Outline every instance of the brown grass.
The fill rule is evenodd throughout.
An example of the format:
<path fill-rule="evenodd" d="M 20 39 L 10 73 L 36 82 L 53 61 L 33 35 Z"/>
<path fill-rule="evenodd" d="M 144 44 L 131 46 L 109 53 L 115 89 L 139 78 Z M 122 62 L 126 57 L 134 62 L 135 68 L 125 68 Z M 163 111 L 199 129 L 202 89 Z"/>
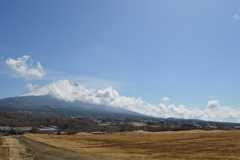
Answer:
<path fill-rule="evenodd" d="M 4 147 L 3 144 L 3 139 L 4 138 L 0 137 L 0 160 L 2 160 L 6 158 L 7 154 L 6 155 L 7 149 L 6 148 L 2 148 Z"/>
<path fill-rule="evenodd" d="M 3 144 L 2 140 L 3 140 L 1 136 L 0 139 L 0 146 L 1 148 Z"/>
<path fill-rule="evenodd" d="M 240 132 L 213 131 L 209 132 L 193 131 L 185 131 L 183 132 L 175 132 L 147 133 L 141 135 L 138 133 L 133 134 L 127 133 L 123 135 L 95 135 L 91 136 L 83 135 L 60 136 L 54 135 L 37 135 L 29 134 L 25 135 L 26 137 L 57 147 L 64 149 L 92 155 L 110 157 L 114 159 L 240 159 Z"/>

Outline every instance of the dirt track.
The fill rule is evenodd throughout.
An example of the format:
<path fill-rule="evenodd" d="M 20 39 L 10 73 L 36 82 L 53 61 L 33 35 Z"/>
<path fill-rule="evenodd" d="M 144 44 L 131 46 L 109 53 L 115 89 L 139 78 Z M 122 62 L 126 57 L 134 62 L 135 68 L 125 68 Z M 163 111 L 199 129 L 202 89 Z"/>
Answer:
<path fill-rule="evenodd" d="M 20 137 L 18 138 L 17 138 L 21 144 L 23 144 L 32 155 L 34 155 L 35 159 L 40 160 L 78 160 L 85 160 L 94 159 L 92 158 L 82 156 L 77 153 L 64 150 L 54 147 L 51 146 L 46 144 L 40 143 L 24 137 Z"/>

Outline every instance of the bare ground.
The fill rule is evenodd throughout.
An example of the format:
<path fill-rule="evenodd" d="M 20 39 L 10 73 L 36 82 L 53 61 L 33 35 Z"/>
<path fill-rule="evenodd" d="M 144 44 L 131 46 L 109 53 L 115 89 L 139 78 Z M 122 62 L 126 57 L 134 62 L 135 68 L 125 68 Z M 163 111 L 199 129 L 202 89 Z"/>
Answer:
<path fill-rule="evenodd" d="M 34 160 L 37 158 L 35 157 L 26 149 L 24 145 L 20 144 L 18 140 L 15 138 L 11 136 L 5 136 L 4 139 L 4 146 L 8 149 L 5 149 L 5 157 L 2 159 L 15 160 Z"/>
<path fill-rule="evenodd" d="M 4 141 L 5 147 L 9 148 L 9 150 L 7 149 L 4 150 L 5 154 L 1 157 L 0 156 L 0 160 L 89 160 L 89 159 L 93 160 L 96 159 L 90 156 L 86 157 L 85 157 L 81 155 L 76 152 L 67 151 L 53 146 L 32 140 L 22 136 L 6 136 L 5 138 L 4 136 Z"/>
<path fill-rule="evenodd" d="M 42 143 L 37 142 L 33 140 L 23 137 L 19 137 L 18 139 L 20 143 L 24 144 L 27 149 L 39 160 L 76 160 L 86 160 L 89 158 L 79 155 L 78 153 L 70 152 L 63 150 L 59 148 L 55 147 Z"/>

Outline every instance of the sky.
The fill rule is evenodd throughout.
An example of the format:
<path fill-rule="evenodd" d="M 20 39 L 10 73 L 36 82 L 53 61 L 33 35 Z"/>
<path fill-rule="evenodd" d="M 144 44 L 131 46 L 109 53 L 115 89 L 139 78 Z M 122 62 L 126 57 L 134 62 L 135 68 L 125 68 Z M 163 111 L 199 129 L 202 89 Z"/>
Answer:
<path fill-rule="evenodd" d="M 240 0 L 166 0 L 123 0 L 119 1 L 103 0 L 99 1 L 95 0 L 68 0 L 35 1 L 27 0 L 0 1 L 0 98 L 6 98 L 22 94 L 44 86 L 55 81 L 65 79 L 73 80 L 89 89 L 94 88 L 98 92 L 112 90 L 119 97 L 125 98 L 126 102 L 133 99 L 131 108 L 135 111 L 135 102 L 144 108 L 140 112 L 160 117 L 191 118 L 219 121 L 240 122 L 240 72 Z"/>

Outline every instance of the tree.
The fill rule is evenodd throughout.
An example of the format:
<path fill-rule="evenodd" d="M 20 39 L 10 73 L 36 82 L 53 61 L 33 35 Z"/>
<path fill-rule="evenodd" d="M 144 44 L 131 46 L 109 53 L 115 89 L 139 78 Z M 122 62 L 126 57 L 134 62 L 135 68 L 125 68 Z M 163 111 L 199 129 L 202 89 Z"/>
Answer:
<path fill-rule="evenodd" d="M 38 133 L 38 128 L 36 127 L 32 127 L 32 129 L 28 132 L 33 133 Z"/>
<path fill-rule="evenodd" d="M 58 129 L 57 134 L 57 135 L 61 135 L 61 133 Z"/>

